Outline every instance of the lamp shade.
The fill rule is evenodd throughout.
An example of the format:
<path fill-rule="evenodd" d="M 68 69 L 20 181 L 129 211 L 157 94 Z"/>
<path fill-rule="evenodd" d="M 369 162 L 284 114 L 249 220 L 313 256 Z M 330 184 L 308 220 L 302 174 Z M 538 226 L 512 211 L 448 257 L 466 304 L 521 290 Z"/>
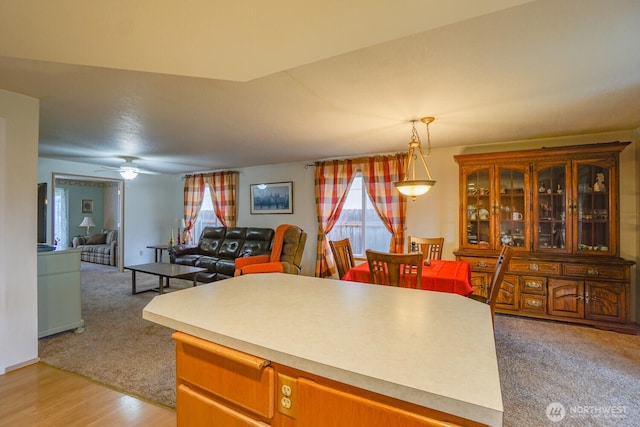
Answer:
<path fill-rule="evenodd" d="M 84 227 L 94 227 L 95 225 L 94 221 L 93 221 L 92 217 L 85 216 L 83 219 L 83 220 L 79 225 L 79 226 Z"/>
<path fill-rule="evenodd" d="M 406 196 L 409 196 L 413 198 L 427 193 L 436 182 L 437 181 L 431 180 L 407 180 L 394 183 L 394 185 L 398 190 L 400 192 Z"/>
<path fill-rule="evenodd" d="M 84 220 L 78 225 L 81 227 L 87 227 L 87 231 L 86 234 L 89 235 L 90 233 L 90 227 L 94 227 L 95 225 L 94 221 L 93 221 L 92 217 L 86 216 L 82 219 Z"/>

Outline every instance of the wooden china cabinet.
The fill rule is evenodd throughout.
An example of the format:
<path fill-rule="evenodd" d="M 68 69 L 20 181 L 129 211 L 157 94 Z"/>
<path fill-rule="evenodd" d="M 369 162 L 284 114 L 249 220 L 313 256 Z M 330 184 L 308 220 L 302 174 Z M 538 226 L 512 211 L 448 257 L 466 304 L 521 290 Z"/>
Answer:
<path fill-rule="evenodd" d="M 623 331 L 633 331 L 636 327 L 629 321 L 630 299 L 630 267 L 635 263 L 619 257 L 619 154 L 629 143 L 624 141 L 586 145 L 454 156 L 460 171 L 460 248 L 455 252 L 456 258 L 471 263 L 473 292 L 485 296 L 500 248 L 506 244 L 515 250 L 501 289 L 496 311 L 510 314 L 574 322 Z"/>

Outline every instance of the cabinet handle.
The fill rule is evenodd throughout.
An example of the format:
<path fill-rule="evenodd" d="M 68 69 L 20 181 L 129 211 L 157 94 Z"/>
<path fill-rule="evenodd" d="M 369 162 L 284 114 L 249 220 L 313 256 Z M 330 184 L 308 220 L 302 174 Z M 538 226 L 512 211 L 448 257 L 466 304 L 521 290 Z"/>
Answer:
<path fill-rule="evenodd" d="M 577 300 L 583 300 L 584 298 L 582 294 L 578 294 L 576 297 Z"/>
<path fill-rule="evenodd" d="M 588 291 L 585 295 L 585 298 L 584 299 L 586 304 L 588 304 L 590 301 L 590 297 L 588 293 Z"/>
<path fill-rule="evenodd" d="M 482 261 L 479 261 L 477 264 L 477 266 L 483 268 L 487 267 L 487 266 L 486 262 Z"/>
<path fill-rule="evenodd" d="M 185 344 L 229 360 L 236 363 L 256 370 L 260 370 L 271 364 L 271 362 L 251 355 L 210 342 L 204 341 L 198 338 L 179 332 L 175 332 L 172 336 L 177 342 L 181 342 Z"/>
<path fill-rule="evenodd" d="M 535 307 L 539 307 L 541 306 L 541 302 L 538 300 L 527 300 L 526 303 L 528 306 Z"/>
<path fill-rule="evenodd" d="M 569 200 L 568 209 L 569 213 L 572 214 L 576 213 L 577 209 L 577 205 L 575 201 L 576 200 L 571 199 Z"/>
<path fill-rule="evenodd" d="M 535 289 L 539 289 L 542 287 L 542 283 L 533 281 L 526 281 L 524 286 Z"/>
<path fill-rule="evenodd" d="M 528 267 L 530 271 L 539 271 L 539 267 L 538 264 L 532 263 L 531 265 L 530 263 Z"/>
<path fill-rule="evenodd" d="M 599 273 L 597 268 L 592 267 L 587 269 L 587 274 L 591 276 L 597 276 Z"/>

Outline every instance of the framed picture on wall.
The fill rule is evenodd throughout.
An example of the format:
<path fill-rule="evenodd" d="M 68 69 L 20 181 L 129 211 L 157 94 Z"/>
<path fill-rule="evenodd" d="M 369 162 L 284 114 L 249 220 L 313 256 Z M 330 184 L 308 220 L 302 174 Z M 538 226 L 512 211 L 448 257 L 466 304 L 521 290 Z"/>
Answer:
<path fill-rule="evenodd" d="M 293 182 L 279 182 L 277 183 L 272 183 L 250 184 L 250 214 L 293 214 L 293 196 L 292 192 Z"/>
<path fill-rule="evenodd" d="M 82 199 L 82 213 L 93 213 L 93 200 L 89 199 Z"/>

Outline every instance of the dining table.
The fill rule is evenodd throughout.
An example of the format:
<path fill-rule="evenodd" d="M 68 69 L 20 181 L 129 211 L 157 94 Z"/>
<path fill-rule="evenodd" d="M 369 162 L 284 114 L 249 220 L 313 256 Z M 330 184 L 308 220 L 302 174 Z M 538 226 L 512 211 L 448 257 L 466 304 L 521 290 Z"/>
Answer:
<path fill-rule="evenodd" d="M 443 292 L 454 293 L 464 296 L 468 296 L 472 294 L 473 290 L 471 283 L 471 270 L 470 266 L 467 262 L 447 260 L 431 260 L 428 265 L 423 265 L 422 270 L 420 289 Z M 368 263 L 366 261 L 349 269 L 342 279 L 343 280 L 365 283 L 371 283 L 370 271 Z"/>

